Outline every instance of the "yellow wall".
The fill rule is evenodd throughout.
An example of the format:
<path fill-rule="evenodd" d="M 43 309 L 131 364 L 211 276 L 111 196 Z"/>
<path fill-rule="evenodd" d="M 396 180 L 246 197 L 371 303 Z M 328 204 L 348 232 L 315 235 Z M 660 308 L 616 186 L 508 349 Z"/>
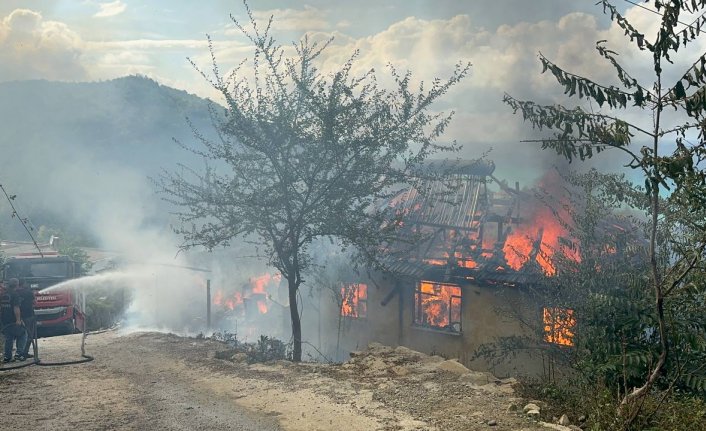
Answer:
<path fill-rule="evenodd" d="M 528 375 L 539 375 L 542 371 L 542 357 L 529 357 L 525 352 L 519 352 L 505 364 L 493 365 L 482 359 L 471 360 L 473 353 L 481 344 L 495 342 L 496 338 L 517 335 L 530 335 L 531 331 L 520 323 L 518 316 L 523 320 L 536 324 L 541 317 L 537 307 L 533 306 L 527 294 L 515 287 L 498 287 L 462 286 L 462 330 L 460 335 L 413 325 L 414 281 L 393 280 L 389 278 L 376 286 L 370 284 L 368 290 L 368 313 L 366 318 L 358 319 L 342 318 L 340 336 L 337 336 L 339 315 L 335 306 L 322 313 L 320 326 L 325 334 L 322 348 L 340 359 L 344 359 L 350 351 L 363 349 L 371 341 L 393 346 L 402 345 L 426 353 L 435 353 L 450 358 L 457 358 L 465 365 L 472 369 L 492 371 L 498 377 L 521 374 Z M 400 297 L 397 293 L 384 307 L 380 303 L 394 287 L 395 281 L 403 286 L 401 325 L 400 320 Z M 339 348 L 336 356 L 336 343 Z"/>

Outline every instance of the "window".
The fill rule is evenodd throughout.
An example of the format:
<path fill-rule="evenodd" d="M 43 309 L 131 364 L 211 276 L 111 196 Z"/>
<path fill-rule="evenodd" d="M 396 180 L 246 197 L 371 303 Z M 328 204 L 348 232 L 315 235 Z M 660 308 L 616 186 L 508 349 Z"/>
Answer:
<path fill-rule="evenodd" d="M 342 305 L 340 314 L 342 316 L 354 318 L 363 318 L 367 317 L 367 285 L 360 283 L 358 284 L 344 284 L 341 288 Z"/>
<path fill-rule="evenodd" d="M 5 275 L 6 279 L 12 278 L 51 277 L 69 277 L 69 271 L 68 263 L 65 261 L 34 261 L 30 259 L 18 259 L 8 263 L 5 269 Z"/>
<path fill-rule="evenodd" d="M 420 326 L 449 331 L 450 332 L 461 333 L 461 288 L 456 285 L 437 283 L 426 281 L 421 281 L 417 286 L 415 292 L 414 315 L 414 324 Z"/>
<path fill-rule="evenodd" d="M 543 310 L 544 334 L 544 341 L 549 343 L 567 346 L 573 346 L 574 330 L 576 322 L 574 316 L 574 310 L 554 307 L 545 307 Z"/>

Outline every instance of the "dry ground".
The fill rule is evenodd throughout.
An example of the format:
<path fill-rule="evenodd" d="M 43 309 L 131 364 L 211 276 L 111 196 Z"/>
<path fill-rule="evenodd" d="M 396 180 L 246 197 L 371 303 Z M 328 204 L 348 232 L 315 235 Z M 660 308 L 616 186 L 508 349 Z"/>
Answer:
<path fill-rule="evenodd" d="M 518 413 L 506 411 L 509 404 L 522 404 L 514 395 L 510 386 L 481 373 L 467 373 L 440 358 L 424 356 L 407 349 L 394 349 L 378 346 L 361 353 L 344 365 L 274 363 L 252 365 L 215 359 L 215 353 L 227 349 L 222 343 L 155 333 L 118 334 L 114 331 L 88 336 L 85 349 L 97 359 L 87 364 L 58 367 L 31 367 L 0 373 L 0 397 L 3 415 L 3 429 L 100 430 L 347 430 L 545 430 Z M 45 361 L 77 359 L 80 351 L 80 335 L 40 339 L 41 358 Z"/>

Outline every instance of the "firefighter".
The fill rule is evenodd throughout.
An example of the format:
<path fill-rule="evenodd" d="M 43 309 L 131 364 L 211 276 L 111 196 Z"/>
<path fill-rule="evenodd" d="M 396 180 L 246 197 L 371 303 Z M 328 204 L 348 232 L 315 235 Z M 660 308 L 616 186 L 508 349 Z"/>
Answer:
<path fill-rule="evenodd" d="M 36 337 L 36 319 L 34 311 L 34 295 L 32 291 L 26 283 L 24 279 L 19 279 L 19 289 L 16 293 L 21 297 L 20 310 L 21 317 L 27 332 L 27 339 L 25 343 L 25 346 L 20 356 L 27 358 L 31 356 L 29 354 L 29 349 Z"/>
<path fill-rule="evenodd" d="M 22 323 L 21 316 L 20 305 L 22 301 L 21 297 L 17 294 L 17 289 L 19 282 L 15 277 L 8 281 L 5 292 L 0 299 L 0 320 L 5 343 L 3 361 L 6 362 L 12 362 L 16 360 L 24 361 L 25 357 L 21 355 L 26 345 L 27 333 Z M 12 356 L 13 344 L 16 344 L 17 349 L 15 357 Z"/>

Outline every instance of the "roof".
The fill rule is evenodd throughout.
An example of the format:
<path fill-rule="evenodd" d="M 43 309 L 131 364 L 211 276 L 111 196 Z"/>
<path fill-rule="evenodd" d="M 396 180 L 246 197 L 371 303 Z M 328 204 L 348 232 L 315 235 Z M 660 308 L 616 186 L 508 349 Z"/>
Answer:
<path fill-rule="evenodd" d="M 38 244 L 36 245 L 32 242 L 22 241 L 0 240 L 0 251 L 7 257 L 16 257 L 24 255 L 35 254 L 39 253 L 39 249 L 43 253 L 49 255 L 54 255 L 58 252 L 49 244 Z M 85 247 L 79 247 L 88 255 L 88 261 L 94 263 L 113 259 L 121 255 L 117 252 L 105 250 L 97 248 Z"/>
<path fill-rule="evenodd" d="M 505 241 L 512 227 L 521 222 L 518 201 L 520 194 L 501 184 L 499 192 L 488 189 L 489 183 L 499 181 L 492 176 L 495 166 L 491 160 L 435 160 L 424 163 L 421 174 L 413 185 L 401 191 L 387 203 L 403 216 L 403 224 L 399 235 L 410 240 L 387 246 L 393 251 L 385 258 L 383 263 L 388 272 L 416 279 L 425 278 L 440 281 L 494 285 L 508 285 L 533 284 L 539 281 L 539 274 L 527 265 L 517 270 L 508 265 L 504 249 Z M 402 245 L 417 244 L 412 250 Z"/>

